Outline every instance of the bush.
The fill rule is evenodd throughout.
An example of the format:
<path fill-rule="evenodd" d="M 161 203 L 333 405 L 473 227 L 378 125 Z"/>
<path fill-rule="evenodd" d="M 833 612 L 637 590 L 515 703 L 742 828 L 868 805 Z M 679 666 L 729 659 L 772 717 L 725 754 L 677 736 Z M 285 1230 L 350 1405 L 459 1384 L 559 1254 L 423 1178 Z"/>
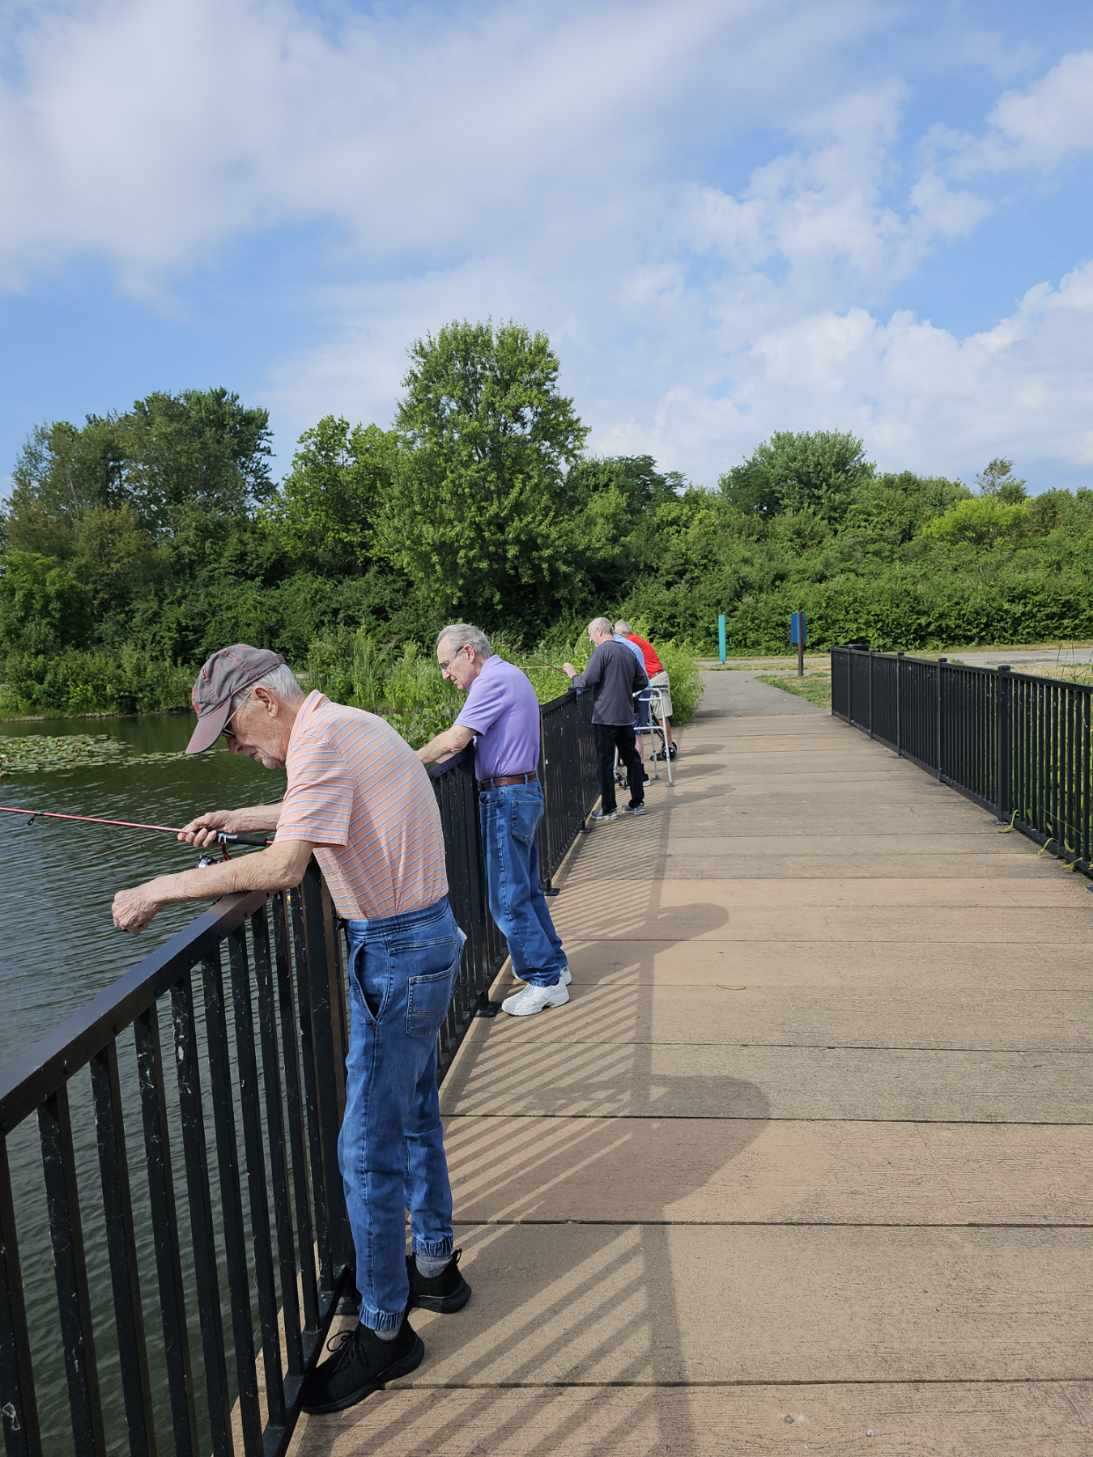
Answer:
<path fill-rule="evenodd" d="M 129 646 L 115 651 L 70 649 L 54 655 L 10 653 L 3 664 L 5 712 L 79 714 L 95 712 L 127 713 L 188 707 L 195 674 L 191 668 L 147 656 L 139 648 Z"/>

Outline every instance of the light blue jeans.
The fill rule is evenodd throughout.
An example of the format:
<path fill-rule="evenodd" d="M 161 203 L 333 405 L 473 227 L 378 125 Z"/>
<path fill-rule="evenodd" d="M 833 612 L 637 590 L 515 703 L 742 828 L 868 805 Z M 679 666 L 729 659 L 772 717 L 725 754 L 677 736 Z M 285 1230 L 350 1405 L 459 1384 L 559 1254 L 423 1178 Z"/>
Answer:
<path fill-rule="evenodd" d="M 396 1331 L 402 1323 L 409 1293 L 405 1260 L 405 1209 L 410 1210 L 414 1250 L 435 1258 L 452 1253 L 452 1197 L 443 1142 L 437 1082 L 437 1037 L 450 1003 L 465 939 L 445 897 L 428 908 L 391 917 L 347 922 L 347 974 L 350 1023 L 345 1114 L 339 1136 L 339 1161 L 356 1255 L 356 1283 L 361 1295 L 360 1321 L 375 1331 Z"/>
<path fill-rule="evenodd" d="M 536 834 L 543 812 L 543 795 L 539 783 L 505 785 L 480 792 L 480 814 L 486 863 L 489 911 L 508 944 L 513 970 L 522 979 L 536 986 L 556 986 L 567 963 L 562 943 L 555 929 L 541 886 Z"/>

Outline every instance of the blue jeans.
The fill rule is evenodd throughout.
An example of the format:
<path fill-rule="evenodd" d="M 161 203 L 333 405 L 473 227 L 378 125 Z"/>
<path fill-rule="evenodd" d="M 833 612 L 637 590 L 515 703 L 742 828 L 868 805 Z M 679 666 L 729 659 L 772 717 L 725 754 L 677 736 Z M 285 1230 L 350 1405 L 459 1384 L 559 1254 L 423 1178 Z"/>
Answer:
<path fill-rule="evenodd" d="M 449 1006 L 465 939 L 445 897 L 425 909 L 390 917 L 346 922 L 347 974 L 350 1023 L 345 1113 L 339 1136 L 339 1161 L 356 1255 L 356 1282 L 362 1298 L 360 1320 L 374 1330 L 396 1331 L 402 1323 L 409 1293 L 405 1259 L 405 1208 L 410 1209 L 414 1251 L 435 1257 L 449 1255 L 453 1249 L 452 1197 L 443 1142 L 437 1082 L 437 1036 Z"/>
<path fill-rule="evenodd" d="M 555 929 L 541 887 L 536 832 L 543 813 L 543 795 L 539 783 L 505 785 L 480 792 L 480 815 L 486 863 L 489 911 L 508 944 L 513 970 L 522 979 L 536 986 L 556 986 L 567 963 L 561 941 Z"/>

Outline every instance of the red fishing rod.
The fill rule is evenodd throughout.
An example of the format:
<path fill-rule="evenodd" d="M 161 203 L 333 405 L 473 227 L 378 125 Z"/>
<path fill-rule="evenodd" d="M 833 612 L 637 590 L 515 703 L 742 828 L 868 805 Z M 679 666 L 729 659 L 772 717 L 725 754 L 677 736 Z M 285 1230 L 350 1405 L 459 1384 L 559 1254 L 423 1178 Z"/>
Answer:
<path fill-rule="evenodd" d="M 24 816 L 28 825 L 38 818 L 46 818 L 69 822 L 90 823 L 111 827 L 179 834 L 181 828 L 155 824 L 140 823 L 92 816 L 67 814 L 20 807 L 0 806 L 0 813 Z M 223 858 L 229 859 L 229 845 L 238 844 L 266 847 L 270 842 L 265 835 L 216 831 L 216 843 L 222 848 Z"/>

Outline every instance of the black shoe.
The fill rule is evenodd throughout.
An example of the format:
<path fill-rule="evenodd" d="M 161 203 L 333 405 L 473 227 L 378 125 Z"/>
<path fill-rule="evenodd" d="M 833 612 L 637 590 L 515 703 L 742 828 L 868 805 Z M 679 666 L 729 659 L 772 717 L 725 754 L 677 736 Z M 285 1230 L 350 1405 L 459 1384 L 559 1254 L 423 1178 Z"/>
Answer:
<path fill-rule="evenodd" d="M 631 816 L 637 816 L 644 815 L 647 811 L 643 802 L 638 804 L 628 804 L 625 809 L 624 814 Z"/>
<path fill-rule="evenodd" d="M 457 1267 L 462 1250 L 456 1249 L 448 1263 L 440 1273 L 433 1277 L 425 1277 L 419 1272 L 413 1254 L 407 1255 L 407 1272 L 410 1285 L 409 1309 L 415 1306 L 425 1309 L 445 1313 L 455 1313 L 466 1305 L 471 1295 L 471 1288 Z"/>
<path fill-rule="evenodd" d="M 333 1353 L 320 1363 L 305 1380 L 300 1399 L 301 1410 L 312 1415 L 337 1412 L 355 1404 L 393 1380 L 415 1370 L 424 1357 L 424 1345 L 405 1318 L 394 1340 L 383 1341 L 371 1330 L 358 1322 L 354 1327 L 333 1337 L 326 1346 Z"/>

